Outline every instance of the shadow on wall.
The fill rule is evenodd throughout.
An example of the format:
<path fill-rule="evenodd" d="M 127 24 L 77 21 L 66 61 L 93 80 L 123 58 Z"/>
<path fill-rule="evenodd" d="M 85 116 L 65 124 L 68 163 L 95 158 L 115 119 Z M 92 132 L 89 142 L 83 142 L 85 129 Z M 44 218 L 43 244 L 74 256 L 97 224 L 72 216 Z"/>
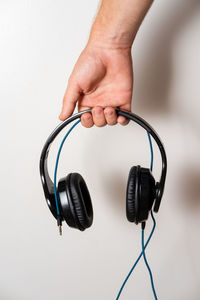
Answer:
<path fill-rule="evenodd" d="M 135 102 L 133 111 L 142 115 L 147 114 L 171 115 L 170 104 L 170 92 L 171 84 L 173 81 L 173 62 L 172 58 L 173 45 L 180 32 L 187 26 L 189 22 L 193 21 L 200 8 L 200 1 L 196 0 L 186 1 L 180 0 L 172 3 L 170 2 L 168 11 L 163 11 L 159 21 L 157 22 L 156 29 L 150 39 L 148 45 L 140 55 L 140 62 L 138 62 L 138 70 L 136 75 L 137 87 L 134 92 L 134 96 L 137 102 Z M 109 205 L 112 206 L 115 211 L 121 214 L 125 207 L 125 195 L 128 176 L 124 179 L 120 172 L 115 172 L 111 178 L 103 177 L 103 185 L 106 191 L 109 195 Z M 183 177 L 179 183 L 177 183 L 177 187 L 185 202 L 191 201 L 194 208 L 199 205 L 200 187 L 200 173 L 195 170 L 191 169 Z M 86 146 L 90 148 L 90 143 Z"/>
<path fill-rule="evenodd" d="M 200 1 L 196 0 L 186 1 L 180 0 L 170 3 L 168 11 L 163 11 L 155 30 L 150 39 L 148 45 L 140 56 L 140 62 L 138 62 L 138 70 L 136 76 L 137 88 L 133 94 L 137 102 L 133 102 L 134 107 L 133 111 L 143 114 L 171 115 L 170 98 L 170 92 L 171 84 L 173 81 L 173 46 L 178 36 L 185 28 L 191 22 L 199 15 L 200 7 Z M 182 196 L 185 203 L 192 208 L 195 208 L 200 205 L 200 172 L 192 168 L 183 174 L 185 174 L 177 185 L 180 196 Z M 105 189 L 106 187 L 106 182 L 109 182 L 109 189 L 112 193 L 109 198 L 110 199 L 110 203 L 117 211 L 121 213 L 121 210 L 124 206 L 125 197 L 124 192 L 126 189 L 127 177 L 125 181 L 118 173 L 109 181 L 105 180 Z"/>
<path fill-rule="evenodd" d="M 185 207 L 191 211 L 195 211 L 199 212 L 200 206 L 200 170 L 196 168 L 192 167 L 185 167 L 182 171 L 182 176 L 180 176 L 180 182 L 178 182 L 179 190 L 179 192 L 181 196 L 182 202 L 185 206 Z"/>
<path fill-rule="evenodd" d="M 143 51 L 141 60 L 139 63 L 138 69 L 136 77 L 137 88 L 134 93 L 134 97 L 138 100 L 134 104 L 134 110 L 144 113 L 151 114 L 170 114 L 170 101 L 169 96 L 171 83 L 173 80 L 173 56 L 172 58 L 173 45 L 180 32 L 184 30 L 185 26 L 194 19 L 197 13 L 199 16 L 200 6 L 200 0 L 195 0 L 187 1 L 179 0 L 169 4 L 169 9 L 164 11 L 163 12 L 158 23 L 152 27 L 153 32 L 147 41 L 147 45 Z"/>

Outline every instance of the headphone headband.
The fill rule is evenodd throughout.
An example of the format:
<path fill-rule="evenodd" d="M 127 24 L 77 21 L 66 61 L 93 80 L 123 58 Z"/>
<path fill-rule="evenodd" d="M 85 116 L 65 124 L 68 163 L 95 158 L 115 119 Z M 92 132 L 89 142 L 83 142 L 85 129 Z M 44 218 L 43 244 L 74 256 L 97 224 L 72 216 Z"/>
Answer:
<path fill-rule="evenodd" d="M 54 188 L 53 183 L 49 175 L 48 170 L 47 163 L 50 146 L 53 141 L 63 128 L 75 120 L 81 117 L 85 113 L 91 113 L 91 109 L 88 109 L 73 115 L 58 125 L 48 138 L 43 148 L 40 159 L 40 174 L 45 195 L 47 203 L 52 213 L 56 217 L 56 212 L 55 203 Z M 116 109 L 117 116 L 123 116 L 126 118 L 135 122 L 145 129 L 153 138 L 158 146 L 159 150 L 161 154 L 162 164 L 162 168 L 160 180 L 156 185 L 156 198 L 154 208 L 154 212 L 158 212 L 161 200 L 163 194 L 165 181 L 166 177 L 167 167 L 167 160 L 165 150 L 163 145 L 158 135 L 154 129 L 143 119 L 134 113 Z"/>

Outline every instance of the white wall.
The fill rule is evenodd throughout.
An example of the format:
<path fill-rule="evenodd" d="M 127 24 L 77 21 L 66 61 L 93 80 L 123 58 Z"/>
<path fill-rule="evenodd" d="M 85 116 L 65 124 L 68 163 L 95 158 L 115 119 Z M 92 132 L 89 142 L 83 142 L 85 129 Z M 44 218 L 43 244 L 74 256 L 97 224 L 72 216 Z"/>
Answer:
<path fill-rule="evenodd" d="M 58 123 L 58 116 L 68 77 L 79 54 L 86 43 L 90 27 L 99 1 L 85 0 L 61 1 L 0 1 L 1 34 L 0 38 L 1 114 L 1 144 L 0 167 L 1 180 L 0 239 L 0 300 L 19 300 L 114 299 L 124 278 L 140 250 L 140 227 L 127 222 L 125 215 L 125 192 L 128 173 L 131 166 L 139 164 L 149 166 L 149 151 L 146 133 L 134 123 L 124 128 L 119 126 L 87 129 L 78 126 L 64 147 L 58 177 L 64 176 L 71 172 L 80 172 L 87 182 L 93 202 L 95 217 L 93 226 L 83 233 L 69 228 L 65 223 L 63 238 L 58 236 L 56 222 L 51 215 L 45 202 L 40 181 L 38 166 L 41 149 L 47 137 Z M 168 157 L 168 174 L 165 193 L 157 219 L 157 228 L 147 253 L 153 272 L 159 299 L 168 300 L 200 300 L 200 240 L 199 236 L 200 216 L 200 162 L 199 155 L 200 139 L 199 96 L 200 60 L 200 0 L 188 0 L 166 1 L 162 0 L 154 3 L 138 34 L 133 49 L 135 80 L 133 103 L 132 110 L 142 116 L 154 126 L 164 142 Z M 121 299 L 153 299 L 147 272 L 142 260 L 126 286 Z M 158 180 L 160 169 L 159 153 L 155 151 L 155 175 Z M 52 148 L 50 159 L 50 169 L 52 174 L 55 158 L 56 143 Z M 145 230 L 150 232 L 152 224 L 150 219 Z"/>

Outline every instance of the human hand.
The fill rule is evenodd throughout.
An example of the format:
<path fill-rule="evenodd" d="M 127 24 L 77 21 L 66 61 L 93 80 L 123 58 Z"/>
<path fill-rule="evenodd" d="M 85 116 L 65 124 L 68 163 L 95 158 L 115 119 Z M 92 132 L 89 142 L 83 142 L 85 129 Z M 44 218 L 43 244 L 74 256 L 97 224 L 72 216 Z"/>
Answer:
<path fill-rule="evenodd" d="M 124 126 L 129 122 L 122 116 L 117 116 L 115 110 L 117 108 L 129 111 L 131 110 L 131 105 L 133 81 L 132 59 L 131 54 L 131 48 L 110 48 L 94 46 L 89 43 L 83 51 L 76 63 L 72 73 L 68 81 L 68 85 L 64 97 L 62 111 L 59 119 L 64 120 L 70 116 L 71 116 L 78 100 L 78 112 L 92 107 L 92 116 L 89 112 L 82 115 L 81 120 L 82 125 L 88 128 L 94 125 L 101 127 L 107 124 L 112 125 L 119 123 Z"/>

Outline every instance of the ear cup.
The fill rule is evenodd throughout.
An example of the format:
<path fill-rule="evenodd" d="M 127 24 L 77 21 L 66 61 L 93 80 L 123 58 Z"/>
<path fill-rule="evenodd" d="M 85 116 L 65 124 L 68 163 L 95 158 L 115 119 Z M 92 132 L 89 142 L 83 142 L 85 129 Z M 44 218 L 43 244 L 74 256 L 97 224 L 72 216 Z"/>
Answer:
<path fill-rule="evenodd" d="M 64 179 L 65 185 L 65 195 L 63 195 L 63 180 L 59 181 L 58 188 L 59 193 L 60 197 L 60 201 L 64 219 L 70 227 L 73 227 L 83 231 L 84 230 L 92 225 L 93 219 L 93 210 L 90 195 L 86 184 L 83 178 L 80 174 L 76 173 L 71 173 Z"/>
<path fill-rule="evenodd" d="M 156 190 L 155 185 L 155 181 L 152 175 L 150 170 L 146 168 L 142 168 L 139 166 L 135 167 L 132 167 L 129 173 L 127 188 L 126 197 L 126 210 L 127 218 L 130 222 L 134 222 L 137 224 L 143 221 L 147 220 L 150 209 L 151 210 L 155 196 L 155 192 Z"/>
<path fill-rule="evenodd" d="M 138 217 L 137 221 L 140 222 L 144 221 L 148 219 L 149 211 L 151 210 L 156 194 L 156 189 L 155 180 L 149 168 L 141 168 L 140 177 L 139 196 L 139 204 Z"/>

